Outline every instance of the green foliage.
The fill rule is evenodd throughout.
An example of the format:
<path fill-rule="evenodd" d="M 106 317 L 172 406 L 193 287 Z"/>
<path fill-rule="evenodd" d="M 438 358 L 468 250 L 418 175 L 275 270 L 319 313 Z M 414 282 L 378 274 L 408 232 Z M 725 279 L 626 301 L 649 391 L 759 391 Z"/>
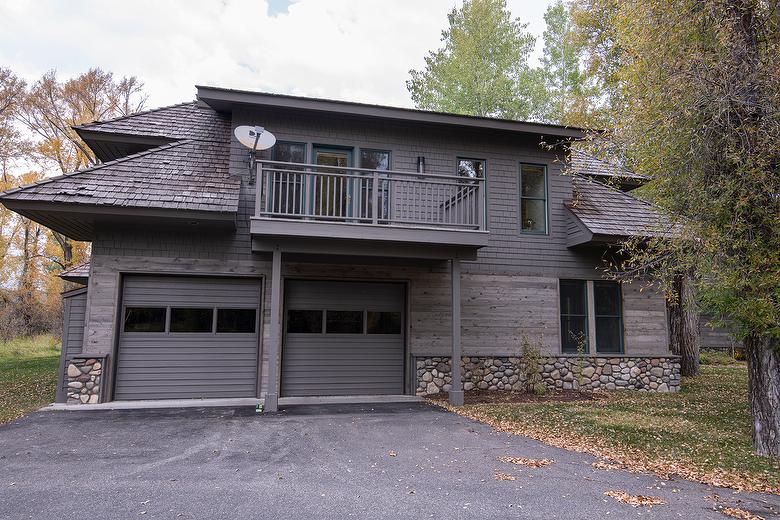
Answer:
<path fill-rule="evenodd" d="M 546 28 L 543 34 L 544 45 L 540 73 L 543 79 L 544 95 L 539 100 L 540 119 L 554 123 L 587 126 L 593 118 L 592 111 L 598 95 L 598 89 L 593 81 L 593 76 L 584 69 L 583 62 L 585 47 L 583 41 L 577 38 L 569 8 L 562 0 L 549 6 L 544 16 Z"/>
<path fill-rule="evenodd" d="M 527 62 L 534 45 L 534 38 L 525 31 L 526 25 L 512 18 L 504 0 L 466 0 L 461 9 L 455 8 L 448 15 L 449 26 L 442 34 L 443 47 L 425 57 L 426 66 L 423 70 L 411 70 L 407 87 L 417 108 L 464 114 L 515 119 L 527 119 L 533 113 L 533 98 L 541 95 L 539 73 L 530 69 Z"/>
<path fill-rule="evenodd" d="M 738 364 L 738 361 L 732 356 L 726 352 L 714 351 L 702 351 L 700 354 L 700 364 L 705 365 L 731 365 Z"/>
<path fill-rule="evenodd" d="M 541 353 L 542 343 L 541 339 L 537 342 L 531 342 L 527 336 L 523 335 L 521 341 L 520 371 L 527 388 L 535 393 L 537 392 L 537 386 L 543 383 L 540 369 L 541 363 Z"/>
<path fill-rule="evenodd" d="M 24 414 L 48 404 L 54 401 L 60 348 L 58 339 L 50 335 L 20 338 L 0 343 L 0 424 L 18 418 Z"/>
<path fill-rule="evenodd" d="M 747 0 L 622 0 L 581 0 L 577 7 L 580 34 L 588 35 L 588 59 L 611 89 L 610 110 L 614 126 L 604 135 L 612 153 L 625 161 L 634 171 L 653 177 L 644 191 L 667 217 L 672 234 L 649 241 L 635 240 L 624 247 L 629 260 L 622 268 L 625 272 L 652 273 L 668 284 L 673 272 L 693 271 L 705 312 L 726 317 L 734 323 L 739 334 L 780 338 L 780 159 L 780 25 L 780 19 L 767 2 Z"/>
<path fill-rule="evenodd" d="M 476 405 L 467 406 L 464 413 L 480 410 L 483 415 L 525 435 L 561 446 L 610 456 L 642 471 L 649 469 L 680 474 L 692 478 L 745 488 L 776 489 L 780 486 L 780 460 L 752 454 L 750 409 L 748 403 L 745 366 L 703 366 L 699 377 L 683 379 L 683 392 L 671 394 L 628 392 L 613 392 L 606 398 L 587 401 Z"/>

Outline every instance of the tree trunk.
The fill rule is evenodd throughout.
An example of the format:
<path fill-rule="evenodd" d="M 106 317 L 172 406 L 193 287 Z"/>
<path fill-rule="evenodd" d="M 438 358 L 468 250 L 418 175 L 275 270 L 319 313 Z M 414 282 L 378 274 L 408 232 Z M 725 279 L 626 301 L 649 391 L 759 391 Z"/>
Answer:
<path fill-rule="evenodd" d="M 700 334 L 700 320 L 692 276 L 688 274 L 677 274 L 673 281 L 673 295 L 671 301 L 667 301 L 670 349 L 673 354 L 680 356 L 681 372 L 682 376 L 695 376 L 699 374 Z"/>
<path fill-rule="evenodd" d="M 780 341 L 763 336 L 751 335 L 744 340 L 748 369 L 748 392 L 753 422 L 752 436 L 754 451 L 759 455 L 780 458 Z"/>
<path fill-rule="evenodd" d="M 52 235 L 55 240 L 61 248 L 63 256 L 63 265 L 66 267 L 70 267 L 73 257 L 73 247 L 68 238 L 55 231 L 52 231 Z"/>

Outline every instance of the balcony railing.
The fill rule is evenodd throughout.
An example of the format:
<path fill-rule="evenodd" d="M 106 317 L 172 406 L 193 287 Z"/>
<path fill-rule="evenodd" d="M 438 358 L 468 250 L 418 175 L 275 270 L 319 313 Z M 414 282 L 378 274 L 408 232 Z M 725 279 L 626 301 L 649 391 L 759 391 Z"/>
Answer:
<path fill-rule="evenodd" d="M 256 205 L 256 217 L 378 225 L 470 230 L 484 230 L 485 187 L 484 179 L 435 174 L 281 162 L 258 160 L 258 195 Z"/>

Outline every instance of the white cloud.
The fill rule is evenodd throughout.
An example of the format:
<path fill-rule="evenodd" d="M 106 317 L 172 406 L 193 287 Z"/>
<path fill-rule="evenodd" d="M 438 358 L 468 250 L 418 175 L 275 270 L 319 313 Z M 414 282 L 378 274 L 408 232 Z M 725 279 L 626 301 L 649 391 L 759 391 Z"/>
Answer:
<path fill-rule="evenodd" d="M 96 65 L 119 75 L 135 75 L 145 82 L 152 106 L 171 104 L 194 98 L 194 84 L 201 84 L 403 106 L 412 105 L 404 84 L 410 68 L 420 68 L 428 51 L 438 47 L 447 12 L 455 5 L 455 0 L 295 0 L 284 10 L 285 1 L 273 0 L 272 16 L 265 0 L 182 0 L 178 1 L 154 0 L 111 1 L 99 0 L 18 0 L 0 5 L 0 63 L 32 82 L 48 69 L 56 68 L 61 77 L 70 77 Z M 544 27 L 542 17 L 549 0 L 509 0 L 514 15 L 529 22 L 529 30 L 540 37 Z"/>

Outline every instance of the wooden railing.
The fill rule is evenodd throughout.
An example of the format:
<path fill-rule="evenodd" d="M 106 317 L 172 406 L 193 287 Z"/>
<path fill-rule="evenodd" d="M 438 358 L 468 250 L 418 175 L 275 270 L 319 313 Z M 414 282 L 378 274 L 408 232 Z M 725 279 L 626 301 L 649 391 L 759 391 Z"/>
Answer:
<path fill-rule="evenodd" d="M 484 179 L 435 174 L 291 163 L 264 160 L 257 163 L 258 177 L 257 186 L 256 216 L 266 218 L 279 218 L 396 226 L 415 226 L 478 230 L 484 230 L 485 192 Z"/>

